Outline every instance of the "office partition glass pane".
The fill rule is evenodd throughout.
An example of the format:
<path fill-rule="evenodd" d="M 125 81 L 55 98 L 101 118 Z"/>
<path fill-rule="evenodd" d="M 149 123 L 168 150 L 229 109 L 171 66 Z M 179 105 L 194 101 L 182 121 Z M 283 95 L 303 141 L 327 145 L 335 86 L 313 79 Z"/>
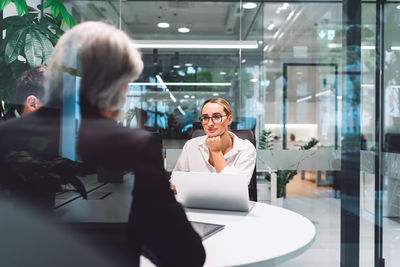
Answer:
<path fill-rule="evenodd" d="M 400 126 L 399 122 L 400 114 L 400 71 L 398 61 L 400 55 L 399 50 L 400 41 L 399 36 L 399 26 L 400 11 L 397 7 L 400 3 L 389 3 L 385 5 L 384 14 L 384 84 L 382 89 L 384 98 L 383 115 L 383 147 L 382 166 L 383 188 L 383 253 L 385 260 L 385 266 L 396 266 L 399 261 L 399 256 L 397 252 L 400 248 L 399 235 L 400 217 L 400 196 L 399 185 L 400 175 L 399 171 L 400 135 Z"/>
<path fill-rule="evenodd" d="M 375 88 L 376 62 L 376 52 L 375 48 L 376 34 L 376 6 L 372 3 L 364 3 L 362 7 L 361 49 L 361 82 L 360 105 L 360 123 L 361 135 L 360 139 L 361 143 L 360 166 L 360 266 L 374 266 L 375 240 L 375 217 L 377 214 L 375 207 L 375 156 L 376 147 L 375 142 L 375 111 L 376 93 Z"/>

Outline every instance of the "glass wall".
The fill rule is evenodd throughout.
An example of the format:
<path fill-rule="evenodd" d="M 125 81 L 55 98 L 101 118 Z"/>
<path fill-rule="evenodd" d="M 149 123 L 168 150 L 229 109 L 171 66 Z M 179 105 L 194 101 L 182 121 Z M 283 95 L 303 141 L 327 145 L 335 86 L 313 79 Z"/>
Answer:
<path fill-rule="evenodd" d="M 136 46 L 140 48 L 145 68 L 139 78 L 129 84 L 127 98 L 117 122 L 126 127 L 143 128 L 162 136 L 167 171 L 171 171 L 185 142 L 191 138 L 194 130 L 203 128 L 199 121 L 203 101 L 213 97 L 223 97 L 231 103 L 233 111 L 232 129 L 251 129 L 256 136 L 257 156 L 258 198 L 261 202 L 272 203 L 270 190 L 277 190 L 282 206 L 299 213 L 310 219 L 317 229 L 317 235 L 313 246 L 304 254 L 280 266 L 347 266 L 345 256 L 355 248 L 360 266 L 377 266 L 378 250 L 382 248 L 386 266 L 396 266 L 400 244 L 400 175 L 398 166 L 400 149 L 400 41 L 398 31 L 400 20 L 400 5 L 396 2 L 385 3 L 381 18 L 375 2 L 359 3 L 360 10 L 349 12 L 344 8 L 350 1 L 301 1 L 289 2 L 263 1 L 258 2 L 238 1 L 91 1 L 71 0 L 62 2 L 76 21 L 107 20 L 123 30 L 136 41 Z M 63 143 L 71 159 L 80 160 L 74 151 L 79 120 L 78 97 L 75 93 L 68 109 L 71 121 L 66 122 Z M 14 72 L 0 74 L 0 79 L 16 79 L 16 69 L 28 68 L 21 58 L 8 69 Z M 292 176 L 278 176 L 278 189 L 271 189 L 268 173 L 272 171 L 278 174 L 284 170 L 292 171 Z M 2 113 L 6 113 L 11 96 L 5 88 L 12 85 L 1 82 Z M 343 237 L 351 231 L 351 223 L 346 223 L 346 216 L 357 216 L 354 238 L 351 243 Z M 3 18 L 16 14 L 12 6 L 3 11 Z M 348 35 L 351 30 L 360 32 L 360 37 Z M 361 19 L 359 24 L 348 23 L 349 19 Z M 27 3 L 34 6 L 41 2 L 32 0 Z M 355 168 L 355 174 L 347 172 L 351 166 Z M 381 40 L 383 46 L 380 52 L 378 44 Z M 1 64 L 10 59 L 3 56 Z M 77 81 L 76 92 L 80 89 Z M 376 97 L 381 93 L 382 100 Z"/>

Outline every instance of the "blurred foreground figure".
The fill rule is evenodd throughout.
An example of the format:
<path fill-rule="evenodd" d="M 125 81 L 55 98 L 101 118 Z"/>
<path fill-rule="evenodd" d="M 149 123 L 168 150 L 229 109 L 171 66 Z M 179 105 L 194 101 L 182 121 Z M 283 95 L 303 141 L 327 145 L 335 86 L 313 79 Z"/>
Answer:
<path fill-rule="evenodd" d="M 76 26 L 61 37 L 55 48 L 49 67 L 49 87 L 50 99 L 60 98 L 60 93 L 57 89 L 66 87 L 64 79 L 65 72 L 71 74 L 78 73 L 81 78 L 80 91 L 80 103 L 82 118 L 78 140 L 78 147 L 79 153 L 84 161 L 94 165 L 133 170 L 135 175 L 132 202 L 128 226 L 129 231 L 128 235 L 136 263 L 138 266 L 140 253 L 144 250 L 153 262 L 160 266 L 202 266 L 205 259 L 205 252 L 200 238 L 191 226 L 181 205 L 177 203 L 173 194 L 169 187 L 169 178 L 164 168 L 163 161 L 161 143 L 155 136 L 145 130 L 124 128 L 118 125 L 115 119 L 124 103 L 129 83 L 139 76 L 143 68 L 140 52 L 135 48 L 132 40 L 123 32 L 110 25 L 100 22 L 85 22 Z"/>

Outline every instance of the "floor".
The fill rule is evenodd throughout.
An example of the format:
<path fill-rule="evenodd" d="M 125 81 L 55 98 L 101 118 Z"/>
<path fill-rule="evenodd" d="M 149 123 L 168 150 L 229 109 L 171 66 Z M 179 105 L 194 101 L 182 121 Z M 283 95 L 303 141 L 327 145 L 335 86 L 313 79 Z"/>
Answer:
<path fill-rule="evenodd" d="M 303 181 L 299 174 L 289 184 L 287 188 L 287 198 L 283 200 L 283 207 L 301 214 L 311 220 L 315 225 L 317 232 L 315 240 L 311 248 L 297 257 L 284 263 L 277 265 L 279 267 L 290 267 L 331 266 L 340 267 L 340 199 L 334 198 L 332 189 L 328 186 L 317 187 L 313 177 L 309 175 Z M 362 209 L 360 223 L 360 266 L 365 267 L 374 267 L 374 216 L 370 211 Z M 384 249 L 385 267 L 392 267 L 399 266 L 400 258 L 400 218 L 384 218 Z"/>

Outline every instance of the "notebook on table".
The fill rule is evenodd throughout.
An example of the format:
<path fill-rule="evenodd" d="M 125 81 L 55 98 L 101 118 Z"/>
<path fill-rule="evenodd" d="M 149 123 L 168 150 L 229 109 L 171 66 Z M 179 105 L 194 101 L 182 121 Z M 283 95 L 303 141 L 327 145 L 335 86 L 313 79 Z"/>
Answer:
<path fill-rule="evenodd" d="M 182 203 L 183 206 L 190 208 L 213 209 L 219 210 L 242 211 L 246 212 L 249 211 L 249 200 L 247 179 L 245 175 L 239 174 L 204 173 L 202 172 L 172 172 L 172 183 L 176 186 L 177 196 L 177 200 Z"/>

